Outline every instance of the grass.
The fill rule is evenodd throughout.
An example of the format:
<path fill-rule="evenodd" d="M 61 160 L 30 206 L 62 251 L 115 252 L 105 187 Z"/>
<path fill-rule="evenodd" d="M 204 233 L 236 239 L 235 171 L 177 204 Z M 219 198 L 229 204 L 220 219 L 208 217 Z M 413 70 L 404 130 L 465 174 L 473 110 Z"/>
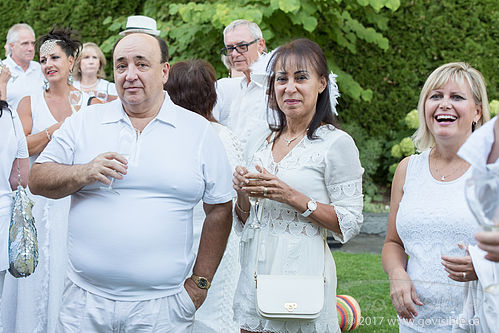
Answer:
<path fill-rule="evenodd" d="M 390 298 L 389 280 L 382 268 L 380 255 L 366 253 L 364 254 L 353 254 L 336 251 L 333 255 L 336 263 L 338 283 L 337 290 L 337 294 L 345 294 L 354 297 L 360 305 L 362 316 L 361 322 L 359 327 L 352 332 L 358 333 L 367 333 L 398 332 L 397 317 Z"/>

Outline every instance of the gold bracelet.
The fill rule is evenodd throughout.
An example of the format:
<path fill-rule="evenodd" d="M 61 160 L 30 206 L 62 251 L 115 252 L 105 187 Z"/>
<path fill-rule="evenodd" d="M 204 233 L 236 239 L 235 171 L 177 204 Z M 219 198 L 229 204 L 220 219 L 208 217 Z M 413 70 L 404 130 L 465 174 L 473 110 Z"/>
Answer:
<path fill-rule="evenodd" d="M 46 136 L 47 134 L 48 141 L 51 141 L 51 136 L 48 130 L 48 128 L 45 129 Z"/>
<path fill-rule="evenodd" d="M 240 211 L 241 212 L 245 214 L 249 214 L 250 213 L 249 209 L 248 211 L 243 210 L 239 205 L 237 201 L 236 202 L 236 209 L 237 207 Z"/>

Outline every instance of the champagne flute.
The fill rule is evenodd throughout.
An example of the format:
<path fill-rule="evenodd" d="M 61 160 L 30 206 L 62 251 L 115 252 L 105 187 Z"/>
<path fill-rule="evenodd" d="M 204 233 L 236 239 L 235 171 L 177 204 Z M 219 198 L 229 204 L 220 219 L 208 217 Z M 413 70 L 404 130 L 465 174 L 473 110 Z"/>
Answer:
<path fill-rule="evenodd" d="M 474 174 L 473 177 L 467 180 L 465 186 L 465 194 L 468 205 L 475 218 L 481 227 L 486 231 L 499 231 L 499 195 L 497 185 L 498 179 L 495 177 Z M 495 283 L 490 285 L 485 286 L 485 291 L 495 294 L 499 294 L 499 284 Z M 499 263 L 493 263 L 496 272 L 499 272 Z"/>
<path fill-rule="evenodd" d="M 106 91 L 98 90 L 97 92 L 96 90 L 95 97 L 98 99 L 103 103 L 106 103 L 108 98 L 108 95 Z"/>
<path fill-rule="evenodd" d="M 83 98 L 81 91 L 77 90 L 71 90 L 69 94 L 69 102 L 71 106 L 72 112 L 73 113 L 74 113 L 80 110 L 82 104 Z"/>
<path fill-rule="evenodd" d="M 130 131 L 129 127 L 123 127 L 120 132 L 119 136 L 118 153 L 127 159 L 128 162 L 130 162 L 134 143 L 135 143 L 134 136 Z M 119 195 L 119 193 L 113 188 L 115 179 L 114 177 L 111 177 L 111 181 L 109 185 L 100 187 L 102 190 L 106 190 Z M 130 167 L 130 163 L 128 163 L 128 167 Z"/>
<path fill-rule="evenodd" d="M 249 198 L 250 204 L 250 209 L 254 218 L 249 226 L 254 229 L 258 229 L 261 227 L 261 223 L 259 214 L 261 214 L 260 207 L 260 198 L 256 196 L 251 196 L 250 194 Z M 263 168 L 263 164 L 261 159 L 258 157 L 253 157 L 250 163 L 247 167 L 248 171 L 251 173 L 258 173 L 260 172 L 256 169 L 256 165 L 257 165 Z"/>

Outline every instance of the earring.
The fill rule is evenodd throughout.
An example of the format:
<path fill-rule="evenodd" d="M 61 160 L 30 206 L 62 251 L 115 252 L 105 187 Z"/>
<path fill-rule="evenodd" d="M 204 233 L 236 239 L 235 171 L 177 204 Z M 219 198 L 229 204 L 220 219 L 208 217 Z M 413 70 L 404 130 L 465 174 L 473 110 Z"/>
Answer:
<path fill-rule="evenodd" d="M 73 79 L 73 75 L 72 73 L 73 71 L 71 70 L 68 77 L 67 81 L 68 85 L 72 85 L 74 81 Z"/>
<path fill-rule="evenodd" d="M 43 81 L 43 86 L 42 86 L 45 91 L 48 91 L 49 87 L 50 87 L 49 82 L 45 77 Z"/>
<path fill-rule="evenodd" d="M 476 125 L 476 121 L 473 121 L 472 124 L 472 132 L 474 132 Z"/>

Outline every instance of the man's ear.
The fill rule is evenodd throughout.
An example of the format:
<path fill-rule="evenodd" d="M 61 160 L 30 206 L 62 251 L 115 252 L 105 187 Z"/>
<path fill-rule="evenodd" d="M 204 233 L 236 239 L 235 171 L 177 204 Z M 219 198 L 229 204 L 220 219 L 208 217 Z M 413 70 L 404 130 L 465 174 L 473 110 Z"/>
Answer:
<path fill-rule="evenodd" d="M 165 62 L 162 67 L 163 76 L 162 83 L 163 81 L 163 85 L 167 82 L 169 74 L 170 66 L 171 65 L 167 62 Z"/>

